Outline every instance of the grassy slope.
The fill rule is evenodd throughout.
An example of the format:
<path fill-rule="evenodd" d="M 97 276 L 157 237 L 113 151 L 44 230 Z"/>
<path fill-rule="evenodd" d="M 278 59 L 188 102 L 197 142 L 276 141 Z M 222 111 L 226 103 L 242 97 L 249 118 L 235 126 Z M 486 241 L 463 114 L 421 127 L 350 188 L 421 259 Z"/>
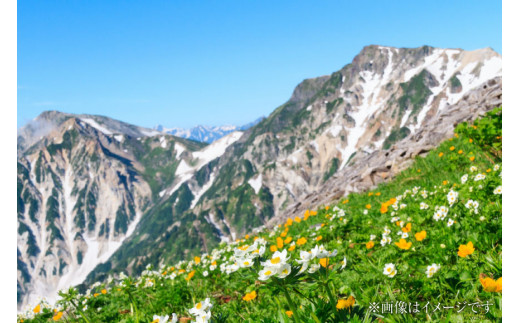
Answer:
<path fill-rule="evenodd" d="M 188 310 L 195 303 L 209 296 L 214 306 L 212 312 L 214 322 L 221 315 L 234 322 L 263 322 L 292 321 L 298 316 L 305 322 L 374 321 L 380 318 L 386 322 L 439 321 L 496 321 L 501 319 L 501 293 L 483 291 L 478 275 L 484 274 L 496 279 L 502 276 L 502 220 L 501 195 L 492 193 L 501 183 L 501 114 L 482 119 L 475 127 L 462 125 L 457 128 L 458 135 L 442 144 L 424 158 L 418 157 L 413 165 L 390 182 L 381 185 L 371 192 L 352 194 L 336 205 L 319 207 L 316 214 L 303 221 L 257 234 L 268 241 L 264 260 L 270 258 L 272 253 L 269 248 L 284 231 L 295 241 L 304 236 L 308 242 L 291 250 L 291 264 L 300 257 L 300 250 L 309 250 L 317 244 L 323 244 L 327 250 L 338 249 L 338 256 L 329 259 L 333 267 L 321 268 L 316 274 L 291 275 L 284 280 L 271 279 L 264 283 L 257 280 L 260 267 L 257 262 L 253 268 L 244 268 L 228 275 L 217 269 L 209 270 L 211 260 L 220 265 L 228 260 L 237 245 L 221 244 L 212 259 L 204 258 L 200 264 L 185 262 L 146 273 L 138 278 L 128 278 L 121 287 L 115 282 L 92 287 L 92 294 L 99 293 L 106 287 L 107 293 L 94 296 L 76 296 L 75 304 L 84 301 L 88 306 L 81 314 L 93 322 L 151 322 L 154 314 L 166 315 L 175 312 L 180 316 L 189 317 Z M 391 302 L 420 303 L 420 314 L 371 314 L 368 310 L 370 302 Z M 410 250 L 402 250 L 396 246 L 401 228 L 391 221 L 394 216 L 412 225 L 407 241 L 412 243 Z M 459 309 L 442 309 L 442 306 L 456 306 L 464 301 L 468 304 L 479 302 L 492 304 L 485 315 L 482 308 L 475 308 L 480 313 L 475 315 L 469 305 L 458 314 Z M 69 322 L 84 321 L 79 311 L 64 300 L 60 308 Z M 388 212 L 382 214 L 380 208 L 382 203 L 396 197 L 406 206 L 395 210 L 390 206 Z M 457 253 L 460 245 L 470 241 L 476 246 L 474 253 L 462 259 Z M 344 299 L 350 296 L 355 298 L 355 304 L 350 311 L 335 308 L 338 299 Z M 445 220 L 433 220 L 436 205 L 450 208 Z M 291 307 L 282 293 L 288 291 L 298 310 L 290 319 L 285 312 Z M 383 275 L 383 269 L 386 263 L 394 263 L 398 272 L 394 278 Z M 380 243 L 385 226 L 391 230 L 392 243 L 382 247 Z M 440 264 L 441 269 L 430 278 L 426 278 L 425 269 L 433 263 Z M 450 207 L 446 197 L 450 188 L 458 192 L 458 201 Z M 479 201 L 478 214 L 472 214 L 465 205 L 469 199 Z M 41 321 L 52 320 L 51 309 L 44 309 L 37 317 Z M 249 302 L 242 300 L 243 295 L 254 290 L 259 295 Z M 426 240 L 416 241 L 415 234 L 423 230 L 427 232 Z M 374 248 L 368 249 L 366 245 L 372 235 L 376 235 Z M 348 264 L 343 271 L 337 268 L 345 255 Z M 253 235 L 240 241 L 239 245 L 252 243 Z M 484 173 L 487 177 L 481 181 L 474 180 L 477 173 Z M 188 281 L 185 277 L 192 269 L 195 275 Z M 420 202 L 428 203 L 429 209 L 420 209 Z M 466 173 L 470 177 L 464 185 L 461 178 Z M 428 315 L 422 307 L 430 301 Z M 448 219 L 456 220 L 454 225 L 447 227 Z M 441 310 L 431 312 L 439 302 Z M 425 199 L 421 194 L 422 189 L 428 192 Z M 470 166 L 474 166 L 479 170 L 471 173 Z M 153 286 L 145 287 L 146 281 L 153 282 Z M 172 273 L 178 276 L 174 279 L 168 278 Z M 292 241 L 281 248 L 288 249 Z M 203 271 L 208 271 L 209 275 L 204 278 Z M 299 269 L 293 266 L 293 273 Z"/>

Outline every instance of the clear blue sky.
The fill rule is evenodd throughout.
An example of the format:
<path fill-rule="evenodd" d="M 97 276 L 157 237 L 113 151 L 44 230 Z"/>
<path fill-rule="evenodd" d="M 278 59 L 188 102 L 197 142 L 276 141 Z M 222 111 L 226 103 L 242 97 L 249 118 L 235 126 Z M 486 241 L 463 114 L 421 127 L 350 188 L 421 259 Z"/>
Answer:
<path fill-rule="evenodd" d="M 271 112 L 289 98 L 295 86 L 304 79 L 332 73 L 350 62 L 364 45 L 375 44 L 399 47 L 416 47 L 424 45 L 471 50 L 490 46 L 498 52 L 502 52 L 502 9 L 500 1 L 288 1 L 196 1 L 78 1 L 38 1 L 18 0 L 18 128 L 45 110 L 57 110 L 74 113 L 101 114 L 138 125 L 150 127 L 159 123 L 169 127 L 190 127 L 198 124 L 217 125 L 246 123 Z"/>

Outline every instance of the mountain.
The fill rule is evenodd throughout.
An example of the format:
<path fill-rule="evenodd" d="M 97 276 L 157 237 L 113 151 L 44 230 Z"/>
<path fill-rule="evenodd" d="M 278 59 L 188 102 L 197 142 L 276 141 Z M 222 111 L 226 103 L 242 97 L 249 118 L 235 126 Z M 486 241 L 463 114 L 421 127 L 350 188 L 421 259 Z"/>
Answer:
<path fill-rule="evenodd" d="M 199 125 L 189 129 L 179 128 L 165 128 L 160 124 L 153 129 L 163 133 L 167 133 L 179 137 L 201 142 L 211 143 L 235 131 L 244 131 L 252 127 L 257 124 L 265 118 L 261 117 L 252 122 L 249 123 L 242 126 L 235 126 L 231 125 L 223 126 L 205 126 Z"/>
<path fill-rule="evenodd" d="M 321 201 L 337 200 L 350 191 L 363 190 L 391 177 L 412 158 L 426 152 L 452 133 L 454 123 L 469 120 L 501 103 L 501 56 L 489 48 L 472 51 L 433 48 L 428 46 L 417 48 L 396 48 L 372 45 L 364 48 L 352 62 L 333 74 L 305 80 L 296 87 L 290 99 L 257 124 L 247 130 L 233 132 L 209 145 L 125 124 L 108 118 L 57 114 L 53 126 L 20 130 L 18 164 L 18 294 L 20 307 L 36 295 L 51 296 L 57 289 L 73 284 L 103 280 L 112 272 L 140 273 L 149 263 L 156 265 L 170 263 L 207 252 L 219 244 L 277 223 L 290 214 Z"/>

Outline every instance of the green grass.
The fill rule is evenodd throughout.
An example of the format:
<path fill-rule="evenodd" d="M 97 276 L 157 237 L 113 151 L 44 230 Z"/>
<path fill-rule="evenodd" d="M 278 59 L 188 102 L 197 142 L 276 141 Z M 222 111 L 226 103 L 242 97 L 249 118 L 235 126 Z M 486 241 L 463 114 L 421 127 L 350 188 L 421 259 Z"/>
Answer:
<path fill-rule="evenodd" d="M 493 193 L 501 183 L 501 112 L 497 109 L 473 125 L 462 124 L 456 128 L 457 134 L 424 157 L 417 157 L 412 166 L 391 180 L 370 191 L 352 194 L 329 206 L 317 206 L 316 213 L 308 212 L 278 227 L 241 237 L 238 243 L 222 243 L 208 255 L 198 255 L 203 259 L 198 264 L 190 257 L 186 262 L 172 263 L 165 258 L 164 265 L 156 269 L 150 267 L 139 276 L 103 281 L 90 287 L 89 295 L 79 294 L 74 288 L 64 292 L 57 308 L 68 322 L 151 322 L 153 315 L 169 315 L 174 312 L 181 317 L 194 317 L 187 312 L 196 303 L 208 297 L 213 305 L 211 322 L 373 322 L 381 320 L 385 322 L 464 322 L 468 321 L 493 322 L 501 320 L 502 293 L 484 291 L 479 278 L 482 274 L 496 279 L 502 277 L 502 214 L 501 195 Z M 291 274 L 284 278 L 270 278 L 264 282 L 259 279 L 260 261 L 271 259 L 270 247 L 282 242 L 281 249 L 289 250 Z M 267 241 L 265 255 L 255 259 L 253 267 L 239 269 L 228 274 L 219 266 L 234 264 L 230 258 L 238 246 L 252 245 L 255 235 Z M 301 251 L 308 251 L 316 245 L 322 245 L 329 251 L 336 249 L 339 253 L 329 259 L 330 267 L 319 266 L 316 272 L 296 276 Z M 420 305 L 418 313 L 405 314 L 370 312 L 370 303 L 402 302 L 407 306 Z M 182 237 L 179 245 L 176 240 L 157 235 L 150 238 L 163 242 L 153 252 L 159 257 L 173 248 L 190 248 L 193 244 L 188 234 Z M 403 230 L 394 217 L 411 227 L 407 240 L 412 246 L 406 251 L 395 245 Z M 46 306 L 34 319 L 26 318 L 24 322 L 44 322 L 52 320 L 52 308 Z M 475 314 L 469 305 L 463 310 L 442 308 L 464 303 L 490 304 L 488 312 L 480 306 Z M 187 215 L 182 227 L 189 233 L 203 226 Z M 466 257 L 458 256 L 459 246 L 469 242 L 474 244 L 475 251 Z M 350 309 L 336 309 L 338 299 L 355 298 L 355 303 Z M 433 217 L 436 207 L 444 206 L 448 208 L 446 219 L 437 221 Z M 398 273 L 392 278 L 383 274 L 383 268 L 390 263 L 394 264 Z M 432 263 L 440 264 L 440 270 L 428 279 L 425 272 Z M 389 229 L 392 242 L 384 246 L 380 243 L 385 228 Z M 478 214 L 472 213 L 466 205 L 470 199 L 479 202 Z M 450 190 L 458 192 L 457 202 L 450 206 L 446 197 Z M 239 201 L 254 197 L 245 189 L 236 193 Z M 244 301 L 242 297 L 253 290 L 258 294 L 252 301 Z M 427 234 L 424 240 L 418 241 L 414 235 L 424 230 Z M 392 199 L 398 200 L 385 211 L 381 206 Z M 308 239 L 303 245 L 291 245 L 300 238 Z M 166 223 L 150 222 L 145 225 L 164 227 Z M 476 182 L 476 174 L 485 174 L 485 179 Z M 340 269 L 343 256 L 347 261 L 346 268 Z M 366 247 L 374 234 L 373 248 Z M 238 201 L 230 201 L 238 210 L 247 211 L 237 206 Z M 218 265 L 212 271 L 210 265 L 214 260 Z M 429 302 L 429 314 L 422 308 Z M 426 203 L 430 208 L 422 209 L 420 203 Z M 283 240 L 291 237 L 292 241 L 277 241 L 278 236 Z M 464 174 L 468 175 L 467 183 L 461 180 Z M 439 303 L 442 310 L 432 311 Z M 448 219 L 456 220 L 448 227 Z M 194 276 L 187 280 L 190 271 Z"/>

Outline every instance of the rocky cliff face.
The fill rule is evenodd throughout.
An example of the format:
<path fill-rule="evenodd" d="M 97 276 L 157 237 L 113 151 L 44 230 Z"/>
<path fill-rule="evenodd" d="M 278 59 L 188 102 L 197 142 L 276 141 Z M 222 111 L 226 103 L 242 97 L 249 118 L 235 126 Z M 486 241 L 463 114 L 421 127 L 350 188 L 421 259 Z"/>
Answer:
<path fill-rule="evenodd" d="M 160 134 L 134 127 L 135 133 L 120 134 L 130 125 L 118 125 L 119 132 L 112 130 L 116 121 L 85 116 L 68 116 L 70 124 L 60 123 L 58 136 L 50 133 L 37 140 L 38 130 L 19 138 L 19 230 L 19 292 L 30 293 L 28 279 L 41 279 L 46 286 L 62 279 L 62 286 L 73 282 L 65 278 L 71 273 L 88 272 L 92 268 L 82 269 L 77 258 L 78 250 L 86 257 L 89 237 L 97 237 L 95 269 L 86 277 L 88 282 L 105 278 L 107 273 L 116 271 L 139 272 L 148 264 L 168 263 L 209 251 L 218 244 L 270 225 L 291 214 L 337 198 L 353 190 L 363 190 L 394 174 L 406 165 L 406 159 L 422 153 L 450 135 L 454 123 L 467 119 L 501 101 L 501 57 L 489 48 L 470 52 L 456 49 L 438 49 L 426 46 L 412 49 L 368 46 L 349 64 L 331 75 L 305 80 L 297 86 L 291 98 L 258 124 L 245 131 L 232 133 L 207 146 Z M 50 280 L 42 274 L 40 257 L 47 254 L 51 242 L 46 242 L 54 231 L 62 235 L 61 241 L 54 233 L 53 265 L 45 269 L 46 274 L 55 277 Z M 38 183 L 36 171 L 40 154 L 55 175 L 46 176 L 47 184 Z M 127 230 L 115 230 L 119 209 L 125 214 Z M 94 170 L 87 161 L 94 155 L 104 162 Z M 75 221 L 79 208 L 86 214 L 83 228 Z M 73 129 L 79 133 L 69 145 L 64 136 Z M 57 216 L 46 218 L 48 205 L 55 206 Z M 95 214 L 95 225 L 91 234 L 88 214 Z M 40 213 L 31 220 L 31 202 Z M 101 233 L 101 226 L 108 219 L 110 231 Z M 98 153 L 83 153 L 87 146 Z M 95 194 L 97 201 L 89 202 L 88 196 Z M 120 244 L 110 249 L 109 242 Z M 53 194 L 58 202 L 49 202 Z M 67 265 L 60 265 L 61 258 Z"/>

